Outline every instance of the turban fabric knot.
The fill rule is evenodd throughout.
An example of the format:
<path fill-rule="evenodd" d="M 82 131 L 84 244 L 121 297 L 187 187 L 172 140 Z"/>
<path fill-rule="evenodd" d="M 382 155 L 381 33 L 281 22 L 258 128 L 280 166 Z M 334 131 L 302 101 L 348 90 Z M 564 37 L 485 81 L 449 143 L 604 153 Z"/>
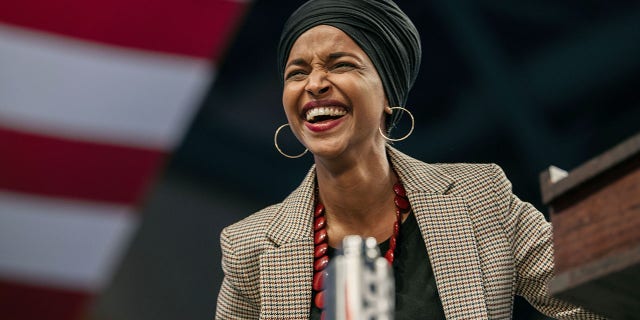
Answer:
<path fill-rule="evenodd" d="M 405 106 L 408 94 L 417 76 L 420 67 L 421 55 L 421 45 L 418 31 L 404 12 L 393 2 L 389 0 L 311 0 L 299 7 L 289 18 L 284 26 L 278 48 L 278 62 L 281 79 L 284 79 L 284 68 L 288 59 L 291 48 L 298 37 L 307 30 L 319 25 L 328 25 L 338 28 L 353 39 L 368 56 L 374 65 L 381 79 L 390 106 Z"/>

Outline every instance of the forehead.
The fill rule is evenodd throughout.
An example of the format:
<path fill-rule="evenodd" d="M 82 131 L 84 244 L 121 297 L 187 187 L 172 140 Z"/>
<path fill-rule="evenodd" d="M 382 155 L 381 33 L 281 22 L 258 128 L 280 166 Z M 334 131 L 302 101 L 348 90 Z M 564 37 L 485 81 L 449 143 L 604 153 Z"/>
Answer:
<path fill-rule="evenodd" d="M 327 54 L 338 51 L 343 51 L 366 56 L 366 53 L 344 32 L 336 27 L 325 25 L 318 25 L 306 31 L 297 38 L 290 51 L 289 60 L 308 54 L 317 55 Z"/>

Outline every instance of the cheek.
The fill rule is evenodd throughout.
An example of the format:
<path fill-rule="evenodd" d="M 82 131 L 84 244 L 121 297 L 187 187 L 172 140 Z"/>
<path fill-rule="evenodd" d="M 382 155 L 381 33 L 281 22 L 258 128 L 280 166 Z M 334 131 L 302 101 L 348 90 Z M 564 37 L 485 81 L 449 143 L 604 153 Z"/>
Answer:
<path fill-rule="evenodd" d="M 365 93 L 360 96 L 362 102 L 366 107 L 366 112 L 367 118 L 376 123 L 382 118 L 384 118 L 385 113 L 386 99 L 382 87 L 376 83 L 372 82 L 367 86 L 360 88 L 359 87 L 359 91 Z"/>
<path fill-rule="evenodd" d="M 293 112 L 297 109 L 296 107 L 297 95 L 294 93 L 297 92 L 290 87 L 292 86 L 287 86 L 283 89 L 282 98 L 282 102 L 284 109 L 287 114 L 289 117 L 289 113 Z"/>

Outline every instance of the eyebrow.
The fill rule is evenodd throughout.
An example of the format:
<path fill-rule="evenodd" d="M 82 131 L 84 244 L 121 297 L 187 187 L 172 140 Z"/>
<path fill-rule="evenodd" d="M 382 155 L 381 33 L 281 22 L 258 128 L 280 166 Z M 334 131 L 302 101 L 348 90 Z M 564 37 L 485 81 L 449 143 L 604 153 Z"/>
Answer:
<path fill-rule="evenodd" d="M 333 52 L 335 53 L 330 53 L 328 56 L 329 60 L 333 60 L 337 59 L 341 57 L 348 56 L 360 61 L 360 58 L 353 54 L 348 52 Z M 292 65 L 301 66 L 306 65 L 307 63 L 304 59 L 300 58 L 298 58 L 289 62 L 285 67 L 285 69 Z"/>
<path fill-rule="evenodd" d="M 301 58 L 297 58 L 289 62 L 285 67 L 285 69 L 292 65 L 301 66 L 306 64 L 305 60 Z"/>
<path fill-rule="evenodd" d="M 344 56 L 347 56 L 355 58 L 359 60 L 356 56 L 350 53 L 346 52 L 337 52 L 329 54 L 329 58 L 330 60 L 334 60 Z"/>

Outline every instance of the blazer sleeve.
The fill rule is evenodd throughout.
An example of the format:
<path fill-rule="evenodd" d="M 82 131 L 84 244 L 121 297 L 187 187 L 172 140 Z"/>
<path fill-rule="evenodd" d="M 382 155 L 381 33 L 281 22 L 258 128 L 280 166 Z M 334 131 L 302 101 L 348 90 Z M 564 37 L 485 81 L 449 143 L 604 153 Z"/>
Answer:
<path fill-rule="evenodd" d="M 551 225 L 539 211 L 529 203 L 521 201 L 518 197 L 513 194 L 511 184 L 500 167 L 494 164 L 494 195 L 500 211 L 507 213 L 502 216 L 507 237 L 511 243 L 516 271 L 516 294 L 522 296 L 533 306 L 541 312 L 551 317 L 559 319 L 605 319 L 581 308 L 551 297 L 548 291 L 548 284 L 552 277 L 554 265 L 553 253 L 552 229 Z"/>
<path fill-rule="evenodd" d="M 233 244 L 228 233 L 228 229 L 224 229 L 220 237 L 222 252 L 222 261 L 221 263 L 224 274 L 223 281 L 218 296 L 215 318 L 216 320 L 237 319 L 259 319 L 259 306 L 249 298 L 246 291 L 249 287 L 245 278 L 246 273 L 242 269 L 243 264 L 234 251 Z"/>

